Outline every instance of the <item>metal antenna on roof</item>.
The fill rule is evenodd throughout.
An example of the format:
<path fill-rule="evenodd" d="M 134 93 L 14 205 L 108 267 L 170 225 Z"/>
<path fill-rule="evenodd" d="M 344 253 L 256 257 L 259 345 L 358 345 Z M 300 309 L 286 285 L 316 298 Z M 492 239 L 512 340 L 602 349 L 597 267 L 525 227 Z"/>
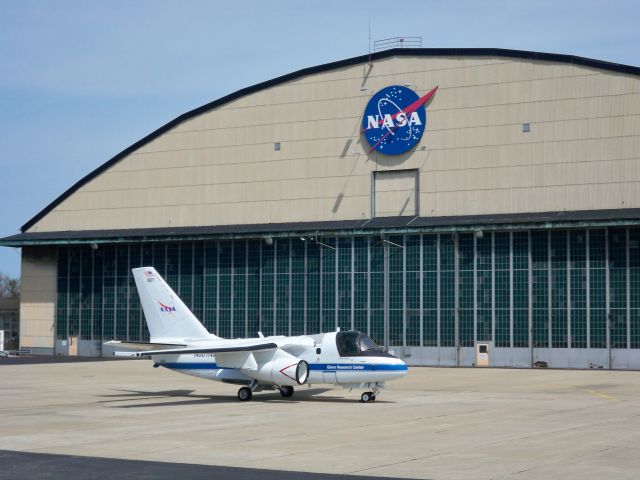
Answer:
<path fill-rule="evenodd" d="M 373 64 L 372 63 L 371 56 L 371 18 L 369 15 L 368 30 L 368 61 L 369 65 Z"/>

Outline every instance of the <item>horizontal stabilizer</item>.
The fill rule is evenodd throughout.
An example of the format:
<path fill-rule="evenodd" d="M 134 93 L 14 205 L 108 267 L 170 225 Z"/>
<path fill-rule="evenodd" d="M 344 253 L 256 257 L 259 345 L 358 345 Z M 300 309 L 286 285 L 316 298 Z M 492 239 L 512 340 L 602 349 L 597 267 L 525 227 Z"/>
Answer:
<path fill-rule="evenodd" d="M 125 357 L 129 358 L 134 357 L 140 357 L 140 352 L 134 352 L 118 351 L 114 351 L 113 354 L 116 357 Z"/>
<path fill-rule="evenodd" d="M 123 348 L 127 348 L 141 350 L 148 350 L 165 348 L 172 347 L 178 348 L 187 346 L 185 344 L 169 343 L 163 343 L 141 342 L 125 342 L 113 340 L 112 341 L 104 342 L 104 345 Z"/>

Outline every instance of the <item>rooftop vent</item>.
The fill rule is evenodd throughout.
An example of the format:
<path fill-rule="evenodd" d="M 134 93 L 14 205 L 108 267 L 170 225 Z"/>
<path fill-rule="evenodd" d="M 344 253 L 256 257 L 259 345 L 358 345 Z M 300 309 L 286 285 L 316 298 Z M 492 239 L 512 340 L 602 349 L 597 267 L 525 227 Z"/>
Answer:
<path fill-rule="evenodd" d="M 393 37 L 390 38 L 379 40 L 374 41 L 374 52 L 377 52 L 397 48 L 422 48 L 422 37 Z"/>

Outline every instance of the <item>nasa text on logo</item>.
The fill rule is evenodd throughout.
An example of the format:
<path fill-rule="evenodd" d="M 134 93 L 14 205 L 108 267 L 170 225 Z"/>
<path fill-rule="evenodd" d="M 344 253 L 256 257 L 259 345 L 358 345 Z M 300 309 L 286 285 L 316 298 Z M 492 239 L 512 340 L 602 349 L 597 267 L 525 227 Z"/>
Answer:
<path fill-rule="evenodd" d="M 176 311 L 176 310 L 175 306 L 170 306 L 166 305 L 161 302 L 157 302 L 160 304 L 160 311 L 163 312 L 172 312 Z"/>
<path fill-rule="evenodd" d="M 372 96 L 365 109 L 363 118 L 362 131 L 371 146 L 369 153 L 375 150 L 386 155 L 398 155 L 411 149 L 420 141 L 426 126 L 426 113 L 424 105 L 437 91 L 437 86 L 421 98 L 412 90 L 403 86 L 394 85 L 382 89 Z"/>

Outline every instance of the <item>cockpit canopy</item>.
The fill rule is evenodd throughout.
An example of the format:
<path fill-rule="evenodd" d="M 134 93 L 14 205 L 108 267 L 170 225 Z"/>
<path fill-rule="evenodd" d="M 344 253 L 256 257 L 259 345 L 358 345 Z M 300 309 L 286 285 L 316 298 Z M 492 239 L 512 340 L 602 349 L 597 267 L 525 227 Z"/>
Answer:
<path fill-rule="evenodd" d="M 391 356 L 386 353 L 366 335 L 357 331 L 341 331 L 336 334 L 336 343 L 339 355 L 342 357 L 349 356 Z"/>

